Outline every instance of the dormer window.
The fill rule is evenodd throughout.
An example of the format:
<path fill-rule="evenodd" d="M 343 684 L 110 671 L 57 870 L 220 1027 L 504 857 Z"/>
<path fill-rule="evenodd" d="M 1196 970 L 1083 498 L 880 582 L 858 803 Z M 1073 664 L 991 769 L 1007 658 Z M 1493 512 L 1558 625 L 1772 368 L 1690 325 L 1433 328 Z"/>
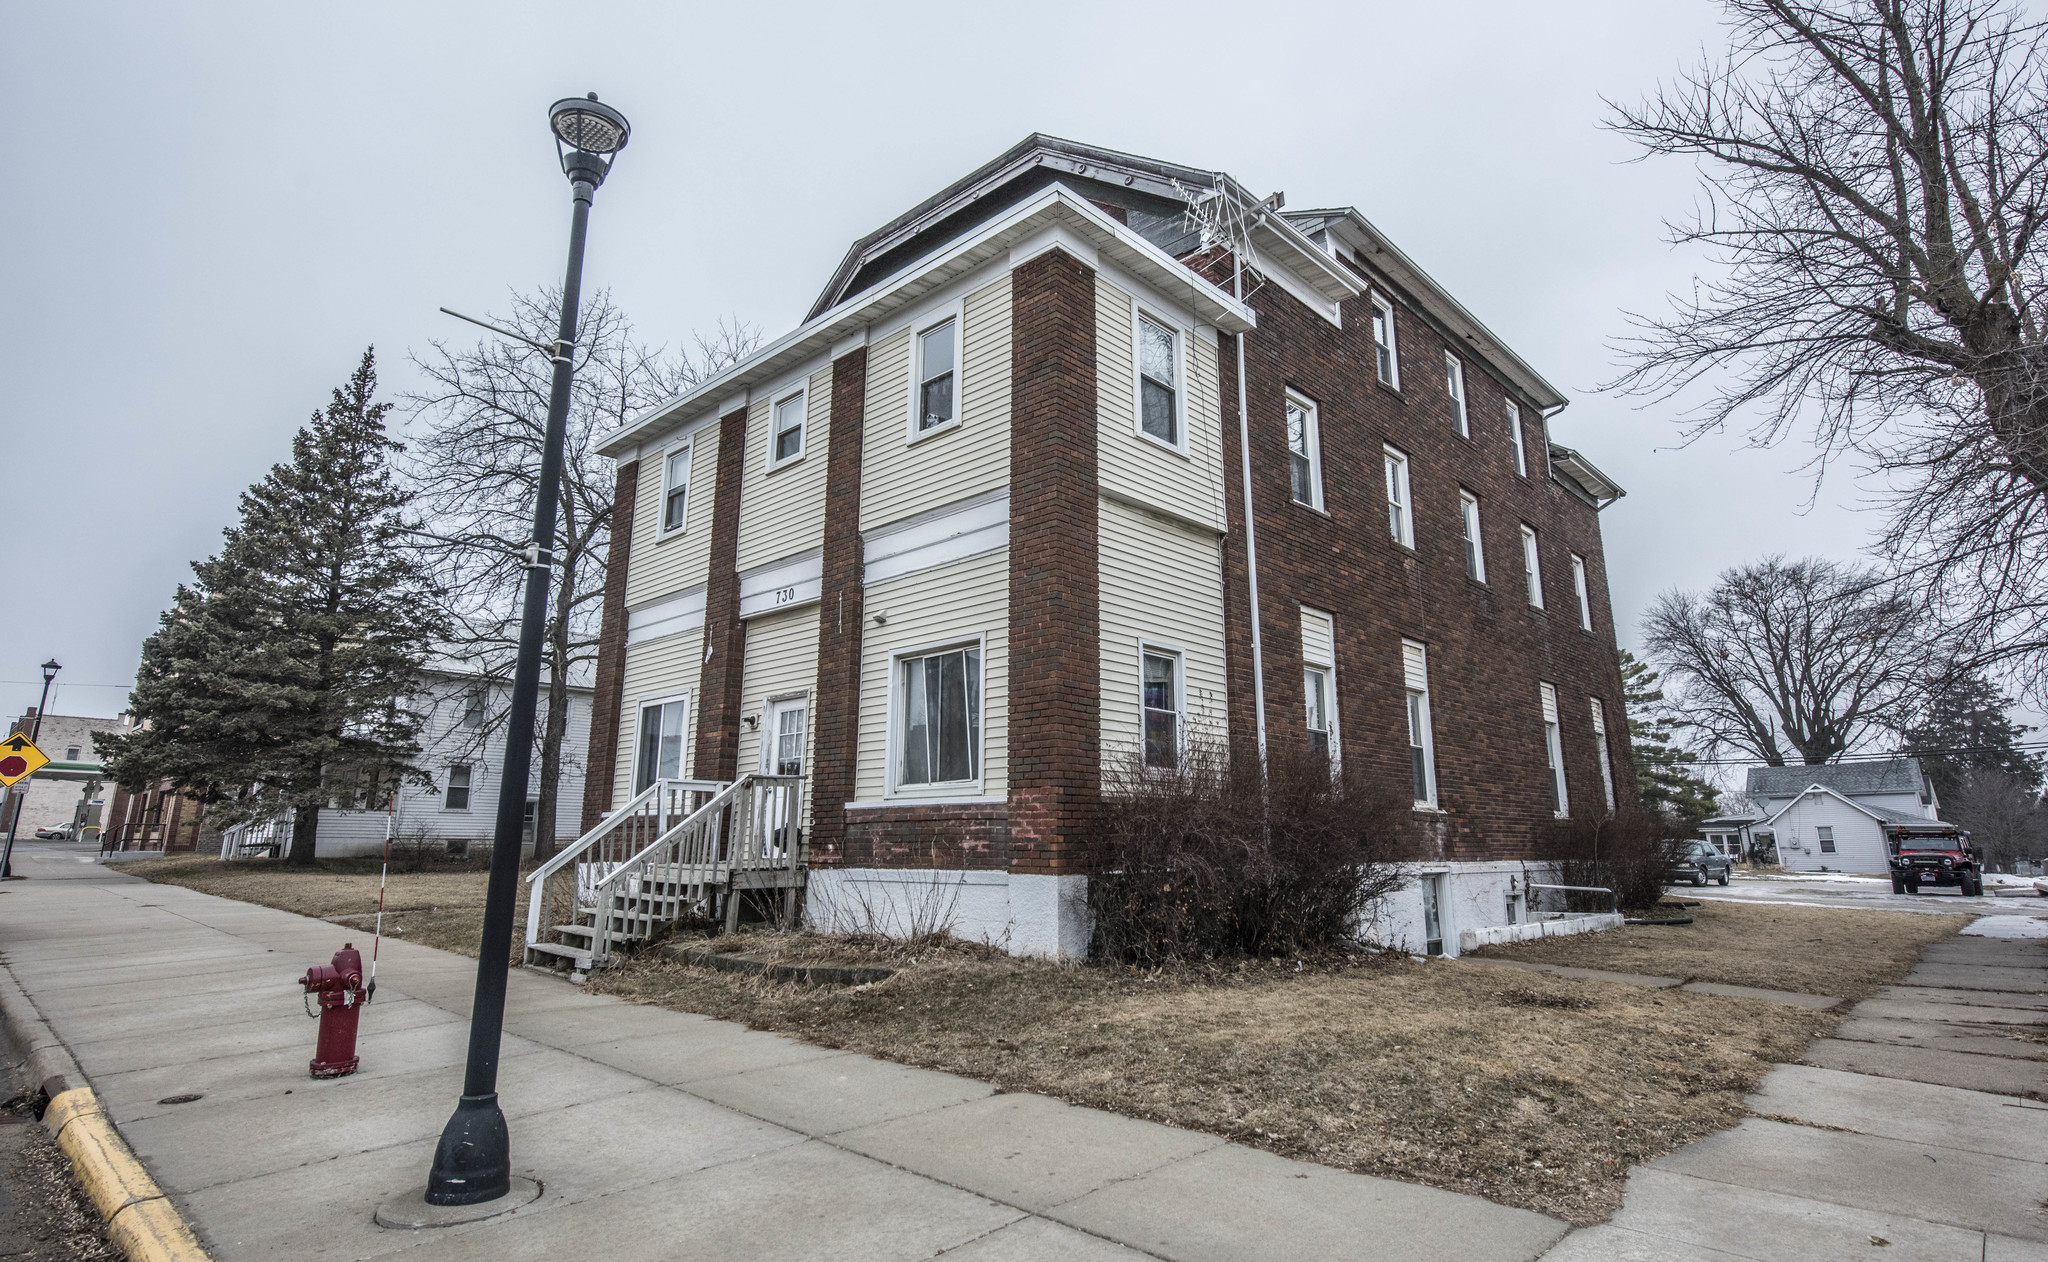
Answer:
<path fill-rule="evenodd" d="M 917 334 L 918 384 L 916 430 L 921 433 L 951 423 L 957 416 L 955 380 L 959 323 L 957 317 L 949 317 Z"/>
<path fill-rule="evenodd" d="M 1137 319 L 1141 409 L 1140 426 L 1145 434 L 1173 446 L 1179 446 L 1177 334 L 1166 325 L 1141 313 Z"/>

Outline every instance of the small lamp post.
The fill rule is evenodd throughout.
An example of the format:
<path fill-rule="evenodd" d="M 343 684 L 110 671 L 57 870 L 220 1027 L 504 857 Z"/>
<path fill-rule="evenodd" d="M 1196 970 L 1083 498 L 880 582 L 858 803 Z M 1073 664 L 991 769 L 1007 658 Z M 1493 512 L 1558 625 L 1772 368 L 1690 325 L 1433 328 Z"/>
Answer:
<path fill-rule="evenodd" d="M 562 169 L 572 184 L 573 215 L 558 334 L 549 351 L 554 365 L 531 539 L 525 551 L 526 578 L 520 639 L 506 728 L 507 746 L 503 761 L 463 1093 L 439 1141 L 423 1199 L 432 1207 L 480 1205 L 504 1197 L 511 1189 L 509 1134 L 496 1092 L 515 898 L 539 679 L 577 327 L 586 227 L 593 196 L 631 132 L 625 117 L 591 95 L 557 101 L 548 114 Z"/>
<path fill-rule="evenodd" d="M 11 854 L 26 789 L 18 785 L 8 789 L 9 822 L 4 848 L 0 850 L 0 880 L 11 876 Z M 62 667 L 54 657 L 41 665 L 43 685 L 30 736 L 32 742 L 39 741 L 40 726 L 53 680 Z"/>

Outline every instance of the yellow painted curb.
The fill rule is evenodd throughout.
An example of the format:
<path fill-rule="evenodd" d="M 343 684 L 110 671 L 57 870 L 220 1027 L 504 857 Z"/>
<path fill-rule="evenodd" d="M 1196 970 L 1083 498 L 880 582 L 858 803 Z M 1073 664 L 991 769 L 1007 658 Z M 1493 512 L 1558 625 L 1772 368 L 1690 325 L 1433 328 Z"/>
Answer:
<path fill-rule="evenodd" d="M 72 1164 L 75 1174 L 109 1227 L 110 1236 L 132 1262 L 209 1262 L 208 1257 L 179 1214 L 121 1138 L 89 1087 L 66 1089 L 51 1100 L 42 1119 Z"/>

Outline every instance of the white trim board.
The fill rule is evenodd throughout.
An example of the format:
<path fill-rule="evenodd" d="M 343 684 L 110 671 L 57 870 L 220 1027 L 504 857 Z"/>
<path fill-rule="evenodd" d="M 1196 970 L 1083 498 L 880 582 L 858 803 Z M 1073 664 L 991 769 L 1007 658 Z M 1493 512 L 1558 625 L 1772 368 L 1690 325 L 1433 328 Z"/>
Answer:
<path fill-rule="evenodd" d="M 704 623 L 705 603 L 705 588 L 700 585 L 629 610 L 627 616 L 626 646 L 631 647 L 671 635 L 701 629 Z"/>
<path fill-rule="evenodd" d="M 1007 547 L 1009 540 L 1009 494 L 1007 488 L 897 522 L 863 534 L 864 582 L 868 584 L 932 568 Z"/>
<path fill-rule="evenodd" d="M 742 620 L 763 614 L 794 608 L 820 600 L 822 584 L 822 548 L 813 548 L 802 554 L 770 563 L 739 575 L 739 616 Z"/>

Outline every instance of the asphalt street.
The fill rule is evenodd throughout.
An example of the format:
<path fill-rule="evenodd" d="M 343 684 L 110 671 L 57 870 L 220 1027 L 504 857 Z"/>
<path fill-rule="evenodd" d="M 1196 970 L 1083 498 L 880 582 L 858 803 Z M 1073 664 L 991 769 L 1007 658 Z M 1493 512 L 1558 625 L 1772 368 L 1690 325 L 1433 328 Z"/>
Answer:
<path fill-rule="evenodd" d="M 1869 877 L 1840 874 L 1750 875 L 1737 869 L 1729 886 L 1673 887 L 1668 893 L 1671 898 L 1755 902 L 1773 902 L 1797 905 L 1850 907 L 1930 913 L 2048 914 L 2048 899 L 2035 894 L 2031 878 L 1992 874 L 1985 877 L 1985 895 L 1965 898 L 1956 888 L 1924 887 L 1919 894 L 1893 894 L 1888 877 Z"/>

